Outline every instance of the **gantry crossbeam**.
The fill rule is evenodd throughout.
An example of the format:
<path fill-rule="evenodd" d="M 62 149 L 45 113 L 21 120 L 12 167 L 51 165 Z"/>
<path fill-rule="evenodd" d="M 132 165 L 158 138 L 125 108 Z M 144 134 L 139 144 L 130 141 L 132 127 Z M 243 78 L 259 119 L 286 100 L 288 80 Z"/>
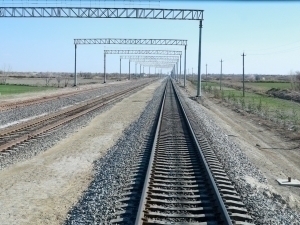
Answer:
<path fill-rule="evenodd" d="M 133 45 L 131 44 L 138 45 L 187 45 L 187 40 L 173 39 L 132 39 L 114 38 L 91 38 L 87 39 L 74 39 L 74 43 L 75 45 L 92 44 L 128 44 Z"/>
<path fill-rule="evenodd" d="M 124 59 L 137 60 L 153 60 L 157 61 L 162 60 L 169 60 L 178 61 L 179 59 L 179 57 L 175 56 L 129 56 L 125 55 L 127 56 L 120 56 L 120 59 Z"/>
<path fill-rule="evenodd" d="M 144 8 L 105 8 L 83 7 L 0 7 L 0 17 L 40 17 L 53 18 L 51 17 L 60 18 L 124 18 L 147 19 L 158 19 L 181 20 L 203 20 L 203 10 L 187 9 L 166 9 Z"/>
<path fill-rule="evenodd" d="M 162 50 L 104 50 L 104 54 L 148 54 L 165 55 L 182 55 L 182 51 L 163 50 Z"/>

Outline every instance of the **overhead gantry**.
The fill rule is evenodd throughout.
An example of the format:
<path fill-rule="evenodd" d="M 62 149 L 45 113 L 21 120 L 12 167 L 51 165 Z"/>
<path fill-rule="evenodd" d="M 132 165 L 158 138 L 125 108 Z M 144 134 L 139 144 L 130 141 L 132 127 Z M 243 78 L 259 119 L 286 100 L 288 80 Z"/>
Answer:
<path fill-rule="evenodd" d="M 10 7 L 12 6 L 4 7 L 0 6 L 0 18 L 109 18 L 132 19 L 153 19 L 176 20 L 180 20 L 199 21 L 199 40 L 198 63 L 198 77 L 197 96 L 201 96 L 201 44 L 202 28 L 203 14 L 204 10 L 192 9 L 169 9 L 147 8 L 113 8 L 91 7 L 74 7 L 70 6 L 64 7 L 49 7 L 41 6 L 41 2 L 39 7 L 39 3 L 32 7 Z M 75 44 L 75 59 L 76 57 L 76 50 L 77 44 L 81 44 L 89 42 L 119 42 L 119 40 L 125 43 L 118 43 L 121 44 L 128 44 L 128 42 L 136 42 L 137 39 L 114 39 L 75 39 L 79 41 Z M 186 82 L 186 53 L 185 56 L 184 81 L 184 87 Z M 144 42 L 152 42 L 154 39 L 144 39 Z M 77 85 L 76 70 L 75 73 L 74 85 Z M 101 43 L 104 44 L 117 44 L 115 43 Z M 185 54 L 186 50 L 187 45 L 185 45 Z M 158 42 L 157 38 L 154 42 Z M 75 61 L 75 69 L 76 67 L 76 59 Z M 165 40 L 159 39 L 163 42 Z"/>
<path fill-rule="evenodd" d="M 74 39 L 75 51 L 75 66 L 74 81 L 74 85 L 78 85 L 77 84 L 76 59 L 77 51 L 77 45 L 82 44 L 86 45 L 87 44 L 118 44 L 139 45 L 175 45 L 184 46 L 185 48 L 184 69 L 184 76 L 186 76 L 186 54 L 187 40 L 175 39 L 131 39 L 111 38 L 93 38 L 91 39 Z M 106 54 L 104 51 L 104 83 L 106 83 Z"/>
<path fill-rule="evenodd" d="M 164 50 L 104 50 L 104 54 L 128 54 L 135 55 L 133 54 L 140 55 L 175 55 L 180 57 L 179 63 L 180 63 L 179 77 L 180 75 L 181 77 L 181 61 L 182 51 Z M 120 77 L 121 75 L 122 69 L 121 64 L 122 66 L 122 57 L 120 57 Z M 130 74 L 130 65 L 131 61 L 129 58 L 129 79 L 131 79 Z M 149 69 L 150 71 L 150 66 Z"/>

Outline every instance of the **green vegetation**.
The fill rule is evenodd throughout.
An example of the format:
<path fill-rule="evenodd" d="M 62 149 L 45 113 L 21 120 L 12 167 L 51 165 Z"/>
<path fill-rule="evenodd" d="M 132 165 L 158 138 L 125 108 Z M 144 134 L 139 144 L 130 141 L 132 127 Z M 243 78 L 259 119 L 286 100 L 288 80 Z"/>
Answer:
<path fill-rule="evenodd" d="M 40 87 L 36 86 L 18 85 L 13 85 L 9 84 L 3 85 L 5 84 L 0 84 L 0 95 L 3 95 L 18 94 L 32 92 L 37 92 L 46 90 L 53 89 L 53 87 Z"/>
<path fill-rule="evenodd" d="M 274 82 L 266 81 L 260 81 L 256 82 L 245 82 L 245 87 L 248 89 L 257 90 L 265 92 L 273 88 L 284 90 L 288 90 L 287 89 L 291 90 L 292 88 L 291 83 L 289 82 L 284 82 L 272 81 Z M 241 88 L 242 88 L 242 82 L 230 81 L 226 80 L 222 82 L 224 87 L 228 84 Z M 216 81 L 208 82 L 208 84 L 215 85 L 219 85 L 219 81 L 217 79 Z M 206 83 L 204 82 L 203 82 L 204 84 Z"/>
<path fill-rule="evenodd" d="M 254 88 L 252 89 L 258 88 L 264 91 L 267 91 L 273 88 L 282 89 L 282 90 L 291 89 L 291 83 L 283 82 L 248 82 L 244 84 L 249 88 Z"/>
<path fill-rule="evenodd" d="M 280 99 L 245 91 L 245 98 L 241 90 L 237 90 L 232 88 L 224 87 L 223 86 L 221 91 L 220 88 L 219 83 L 215 82 L 207 82 L 209 83 L 202 82 L 202 90 L 210 94 L 215 98 L 219 99 L 230 104 L 239 109 L 247 111 L 249 113 L 256 114 L 262 117 L 273 121 L 281 124 L 295 130 L 299 129 L 300 115 L 300 104 L 292 101 Z M 285 83 L 277 83 L 281 85 Z M 266 83 L 266 88 L 269 83 Z"/>

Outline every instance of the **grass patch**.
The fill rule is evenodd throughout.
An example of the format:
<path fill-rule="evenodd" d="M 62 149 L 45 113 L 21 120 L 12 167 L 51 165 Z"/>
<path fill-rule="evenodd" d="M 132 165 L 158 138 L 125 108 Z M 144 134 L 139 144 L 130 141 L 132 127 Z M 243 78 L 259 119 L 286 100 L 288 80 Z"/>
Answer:
<path fill-rule="evenodd" d="M 291 89 L 291 84 L 286 82 L 281 82 L 283 83 L 277 82 L 259 82 L 248 82 L 244 84 L 248 86 L 247 87 L 255 89 L 258 88 L 264 91 L 267 91 L 273 88 L 281 89 L 282 90 Z"/>
<path fill-rule="evenodd" d="M 257 114 L 263 117 L 284 125 L 288 125 L 294 129 L 298 129 L 300 125 L 300 104 L 292 101 L 276 98 L 245 91 L 245 97 L 243 97 L 243 92 L 232 88 L 224 87 L 223 86 L 221 91 L 220 88 L 219 83 L 213 82 L 202 82 L 202 90 L 209 93 L 213 97 L 229 103 L 236 107 L 246 111 L 250 113 Z M 192 82 L 196 85 L 198 82 Z"/>
<path fill-rule="evenodd" d="M 291 83 L 289 82 L 280 82 L 276 81 L 272 82 L 268 81 L 264 82 L 260 81 L 258 82 L 245 82 L 245 89 L 250 89 L 254 91 L 264 92 L 264 93 L 273 88 L 284 90 L 291 90 Z M 232 81 L 224 80 L 223 83 L 223 89 L 226 86 L 235 87 L 233 88 L 241 89 L 242 87 L 242 82 Z M 215 85 L 219 86 L 219 81 L 217 80 L 215 81 L 207 82 L 208 85 Z M 203 84 L 206 84 L 206 82 L 203 82 Z"/>
<path fill-rule="evenodd" d="M 7 85 L 0 84 L 0 94 L 3 95 L 19 94 L 31 92 L 38 92 L 51 89 L 55 89 L 52 87 L 45 87 L 31 86 L 21 85 L 17 85 L 5 84 Z"/>

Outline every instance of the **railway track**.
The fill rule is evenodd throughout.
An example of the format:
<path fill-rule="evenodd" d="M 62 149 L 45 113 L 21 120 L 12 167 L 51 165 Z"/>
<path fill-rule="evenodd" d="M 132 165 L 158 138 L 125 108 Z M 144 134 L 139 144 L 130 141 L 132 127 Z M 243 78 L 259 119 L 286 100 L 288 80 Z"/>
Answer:
<path fill-rule="evenodd" d="M 0 156 L 2 152 L 3 153 L 8 152 L 13 148 L 31 139 L 33 139 L 40 135 L 64 125 L 73 120 L 88 113 L 98 109 L 108 104 L 119 100 L 130 93 L 133 93 L 151 83 L 151 82 L 141 85 L 125 90 L 112 94 L 107 94 L 91 100 L 84 102 L 80 104 L 69 107 L 60 111 L 31 120 L 23 123 L 0 130 Z"/>
<path fill-rule="evenodd" d="M 78 95 L 78 94 L 82 94 L 90 92 L 95 90 L 99 90 L 99 87 L 95 87 L 93 88 L 81 90 L 75 90 L 71 92 L 62 94 L 56 94 L 49 96 L 41 97 L 25 100 L 15 102 L 3 103 L 0 104 L 0 112 L 9 110 L 23 107 L 33 105 L 37 105 L 46 102 L 52 101 L 57 99 L 66 98 Z"/>
<path fill-rule="evenodd" d="M 221 165 L 206 142 L 202 141 L 200 146 L 192 129 L 183 107 L 170 80 L 166 87 L 152 147 L 147 154 L 141 155 L 141 159 L 133 168 L 132 180 L 128 182 L 128 186 L 124 187 L 124 198 L 120 200 L 120 211 L 116 212 L 115 218 L 111 220 L 111 224 L 171 224 L 182 225 L 189 224 L 193 225 L 226 224 L 251 224 L 252 220 L 227 176 Z M 134 218 L 130 215 L 136 213 Z"/>

